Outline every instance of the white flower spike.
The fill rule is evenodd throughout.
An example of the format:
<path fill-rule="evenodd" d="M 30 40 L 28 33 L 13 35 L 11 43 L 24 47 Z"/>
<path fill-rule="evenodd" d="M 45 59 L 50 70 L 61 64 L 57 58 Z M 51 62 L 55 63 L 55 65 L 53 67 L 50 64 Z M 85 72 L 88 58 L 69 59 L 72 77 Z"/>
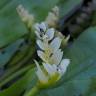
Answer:
<path fill-rule="evenodd" d="M 29 28 L 31 28 L 34 21 L 34 17 L 31 13 L 30 15 L 29 12 L 21 5 L 20 5 L 16 8 L 18 13 L 22 20 L 28 27 Z"/>
<path fill-rule="evenodd" d="M 39 87 L 42 88 L 48 88 L 48 87 L 53 85 L 56 84 L 57 81 L 60 80 L 60 79 L 65 73 L 69 64 L 70 64 L 70 60 L 68 59 L 63 59 L 63 52 L 60 48 L 61 43 L 62 39 L 58 36 L 54 38 L 55 31 L 54 28 L 48 28 L 48 24 L 47 26 L 46 23 L 43 22 L 40 24 L 37 23 L 35 26 L 36 31 L 35 32 L 37 36 L 37 42 L 36 40 L 37 45 L 41 48 L 38 50 L 37 51 L 38 56 L 42 59 L 43 63 L 42 64 L 43 66 L 42 67 L 38 64 L 39 63 L 35 61 L 37 68 L 37 69 L 36 73 L 39 80 Z M 68 41 L 66 40 L 70 38 L 66 38 L 65 41 Z"/>
<path fill-rule="evenodd" d="M 38 49 L 37 52 L 38 56 L 43 60 L 42 65 L 38 65 L 40 64 L 35 60 L 34 61 L 36 65 L 37 69 L 35 72 L 38 79 L 38 81 L 35 87 L 33 87 L 30 91 L 27 96 L 35 96 L 34 94 L 38 95 L 37 94 L 40 90 L 41 89 L 49 88 L 50 87 L 56 84 L 62 77 L 66 72 L 69 64 L 70 64 L 70 60 L 68 59 L 63 59 L 63 52 L 60 48 L 61 42 L 62 41 L 65 43 L 69 40 L 70 36 L 67 36 L 69 37 L 63 39 L 63 35 L 60 34 L 56 36 L 56 33 L 54 32 L 57 32 L 54 28 L 58 27 L 57 26 L 57 25 L 59 18 L 59 9 L 58 7 L 54 7 L 50 13 L 49 11 L 48 17 L 47 15 L 46 21 L 39 24 L 40 23 L 37 23 L 34 25 L 35 33 L 37 37 L 37 41 L 36 42 L 39 47 L 39 51 Z M 34 20 L 34 16 L 30 14 L 29 13 L 22 5 L 20 5 L 17 7 L 17 11 L 21 18 L 24 23 L 26 24 L 28 28 L 32 28 L 32 25 Z M 53 28 L 49 28 L 51 27 L 55 27 Z"/>
<path fill-rule="evenodd" d="M 37 68 L 37 69 L 36 73 L 39 80 L 39 85 L 42 89 L 43 88 L 54 85 L 65 73 L 69 64 L 70 64 L 70 60 L 68 59 L 63 59 L 63 53 L 60 48 L 61 43 L 62 39 L 61 41 L 60 37 L 55 37 L 54 39 L 54 35 L 55 31 L 52 31 L 52 28 L 49 28 L 48 30 L 48 26 L 43 22 L 40 24 L 36 24 L 35 26 L 37 38 L 37 44 L 40 48 L 42 50 L 37 50 L 37 53 L 39 57 L 43 60 L 43 65 L 41 68 L 39 64 L 37 64 L 39 63 L 35 61 Z M 45 37 L 47 38 L 44 38 Z M 50 40 L 52 41 L 49 41 Z"/>
<path fill-rule="evenodd" d="M 56 27 L 59 20 L 59 9 L 56 5 L 51 11 L 52 12 L 49 12 L 47 17 L 46 18 L 45 22 L 51 27 Z"/>

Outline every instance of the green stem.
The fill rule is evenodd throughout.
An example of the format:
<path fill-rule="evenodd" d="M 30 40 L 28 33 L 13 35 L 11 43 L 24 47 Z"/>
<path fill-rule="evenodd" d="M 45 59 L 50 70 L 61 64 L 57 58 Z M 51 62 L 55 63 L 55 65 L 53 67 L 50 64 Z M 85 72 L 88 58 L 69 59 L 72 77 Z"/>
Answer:
<path fill-rule="evenodd" d="M 39 90 L 38 86 L 34 86 L 29 92 L 24 95 L 25 96 L 35 96 L 39 93 L 40 89 Z"/>
<path fill-rule="evenodd" d="M 13 74 L 15 73 L 13 72 L 15 72 L 23 65 L 19 64 L 15 66 L 13 66 L 13 67 L 6 70 L 5 73 L 7 74 L 4 74 L 4 75 L 0 77 L 0 82 L 1 82 L 9 76 Z"/>

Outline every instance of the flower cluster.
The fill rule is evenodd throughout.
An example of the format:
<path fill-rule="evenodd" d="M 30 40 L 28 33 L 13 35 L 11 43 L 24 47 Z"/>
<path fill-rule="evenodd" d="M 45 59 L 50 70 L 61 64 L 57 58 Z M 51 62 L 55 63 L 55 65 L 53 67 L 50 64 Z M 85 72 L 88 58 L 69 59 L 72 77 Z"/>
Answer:
<path fill-rule="evenodd" d="M 48 28 L 48 25 L 46 23 L 42 22 L 41 24 L 36 24 L 35 27 L 36 31 L 35 32 L 37 36 L 37 44 L 40 48 L 39 49 L 41 50 L 37 50 L 37 52 L 38 56 L 42 59 L 43 63 L 42 64 L 43 66 L 41 67 L 37 61 L 35 61 L 37 68 L 37 69 L 36 73 L 40 83 L 41 87 L 44 87 L 49 86 L 53 84 L 57 84 L 56 83 L 62 76 L 65 73 L 70 62 L 70 60 L 68 59 L 63 59 L 63 53 L 60 48 L 61 42 L 62 40 L 58 37 L 54 37 L 55 31 L 55 29 L 53 28 Z"/>
<path fill-rule="evenodd" d="M 70 60 L 68 59 L 63 59 L 63 52 L 60 48 L 61 44 L 62 41 L 64 45 L 65 46 L 70 37 L 71 36 L 66 37 L 66 38 L 59 32 L 54 29 L 55 28 L 56 28 L 59 18 L 59 9 L 56 5 L 48 15 L 46 19 L 44 20 L 46 21 L 39 24 L 39 23 L 34 24 L 35 29 L 35 33 L 37 37 L 37 38 L 36 42 L 39 48 L 39 50 L 37 50 L 37 53 L 39 57 L 40 57 L 43 62 L 42 61 L 42 65 L 38 65 L 40 64 L 35 60 L 35 61 L 37 68 L 36 74 L 39 80 L 39 87 L 42 88 L 46 88 L 46 87 L 54 85 L 64 74 L 65 73 L 70 62 Z M 29 28 L 33 28 L 33 26 L 34 16 L 27 11 L 22 5 L 20 5 L 17 7 L 17 11 L 20 16 L 22 20 L 27 26 Z M 50 28 L 53 27 L 54 27 L 54 28 Z"/>

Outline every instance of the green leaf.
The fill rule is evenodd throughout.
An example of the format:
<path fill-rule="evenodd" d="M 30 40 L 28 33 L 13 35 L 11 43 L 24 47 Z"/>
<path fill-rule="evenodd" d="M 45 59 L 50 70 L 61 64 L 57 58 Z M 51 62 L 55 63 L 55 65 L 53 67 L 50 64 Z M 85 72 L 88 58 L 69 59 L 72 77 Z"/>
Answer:
<path fill-rule="evenodd" d="M 96 43 L 95 45 L 96 39 L 95 35 L 96 33 L 96 27 L 92 27 L 83 32 L 83 34 L 76 40 L 75 41 L 73 45 L 72 46 L 71 45 L 69 49 L 65 50 L 65 56 L 71 59 L 71 64 L 69 70 L 75 71 L 73 70 L 75 70 L 79 71 L 81 67 L 82 68 L 86 67 L 88 71 L 90 71 L 88 74 L 86 71 L 86 77 L 89 78 L 89 76 L 94 76 L 96 75 L 95 72 L 96 74 L 95 70 L 92 69 L 95 69 L 96 65 L 95 63 L 96 59 L 95 58 L 96 54 L 94 54 L 96 51 Z M 80 75 L 83 77 L 81 78 L 82 77 L 78 78 L 80 77 L 77 78 L 80 79 L 84 79 L 84 74 Z M 90 70 L 91 68 L 92 72 Z M 88 69 L 87 67 L 88 65 Z"/>
<path fill-rule="evenodd" d="M 7 64 L 14 54 L 18 51 L 20 46 L 24 41 L 24 39 L 19 39 L 21 40 L 18 40 L 14 43 L 5 48 L 4 47 L 1 51 L 0 49 L 1 52 L 0 53 L 0 68 L 4 66 L 6 64 Z"/>
<path fill-rule="evenodd" d="M 33 76 L 32 78 L 34 71 L 35 70 L 33 68 L 29 70 L 28 68 L 29 71 L 22 77 L 13 84 L 8 88 L 3 90 L 0 92 L 0 96 L 21 96 L 21 95 L 24 91 L 28 85 L 30 81 L 31 80 L 32 80 Z M 30 78 L 31 78 L 32 79 L 30 79 Z"/>
<path fill-rule="evenodd" d="M 48 13 L 47 12 L 58 3 L 59 0 L 8 0 L 10 1 L 6 0 L 3 0 L 0 4 L 0 48 L 11 43 L 21 37 L 27 34 L 28 33 L 24 25 L 21 21 L 16 11 L 16 7 L 20 4 L 24 5 L 25 8 L 29 10 L 29 12 L 34 14 L 36 18 L 36 21 L 44 20 Z"/>

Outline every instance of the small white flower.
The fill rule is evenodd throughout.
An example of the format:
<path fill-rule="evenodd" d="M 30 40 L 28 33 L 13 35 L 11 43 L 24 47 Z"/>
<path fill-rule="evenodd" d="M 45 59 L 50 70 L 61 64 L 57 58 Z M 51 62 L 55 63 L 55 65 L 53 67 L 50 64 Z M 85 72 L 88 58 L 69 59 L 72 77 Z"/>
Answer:
<path fill-rule="evenodd" d="M 36 74 L 38 78 L 40 81 L 40 82 L 44 83 L 48 82 L 48 78 L 42 70 L 38 62 L 35 60 L 35 65 L 36 63 L 37 69 Z"/>
<path fill-rule="evenodd" d="M 46 39 L 50 40 L 53 39 L 55 30 L 53 29 L 55 28 L 48 28 L 47 24 L 43 22 L 41 24 L 37 24 L 39 23 L 35 24 L 35 29 L 36 29 L 35 33 L 39 39 Z"/>
<path fill-rule="evenodd" d="M 60 59 L 63 55 L 63 51 L 62 53 L 60 49 L 59 50 L 61 43 L 61 39 L 57 37 L 58 38 L 56 38 L 49 44 L 45 43 L 40 40 L 37 40 L 37 43 L 41 49 L 41 50 L 45 50 L 43 51 L 37 51 L 38 56 L 45 62 L 48 63 L 52 63 L 59 62 L 59 57 Z"/>
<path fill-rule="evenodd" d="M 40 23 L 36 23 L 34 27 L 35 27 L 36 31 L 40 32 L 42 30 L 44 33 L 47 29 L 47 25 L 43 22 L 42 23 L 38 24 Z"/>
<path fill-rule="evenodd" d="M 61 63 L 58 65 L 54 64 L 50 65 L 52 64 L 47 64 L 43 63 L 43 67 L 41 68 L 37 61 L 35 61 L 37 68 L 36 74 L 39 80 L 41 85 L 48 85 L 48 83 L 50 87 L 50 84 L 55 84 L 65 73 L 70 62 L 69 59 L 63 59 Z"/>

